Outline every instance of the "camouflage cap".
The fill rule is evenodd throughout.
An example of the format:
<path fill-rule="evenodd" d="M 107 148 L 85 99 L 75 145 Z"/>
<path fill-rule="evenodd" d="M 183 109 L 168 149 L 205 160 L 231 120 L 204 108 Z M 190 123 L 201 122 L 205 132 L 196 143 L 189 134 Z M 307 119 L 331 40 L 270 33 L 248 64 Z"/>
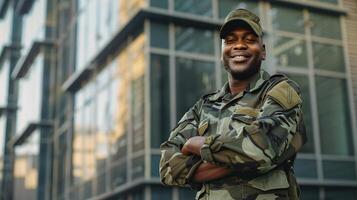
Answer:
<path fill-rule="evenodd" d="M 220 30 L 220 39 L 224 39 L 227 34 L 232 30 L 232 28 L 248 25 L 260 38 L 263 34 L 262 28 L 260 24 L 260 20 L 258 16 L 257 16 L 253 13 L 245 9 L 236 9 L 230 12 L 225 19 L 225 21 Z"/>

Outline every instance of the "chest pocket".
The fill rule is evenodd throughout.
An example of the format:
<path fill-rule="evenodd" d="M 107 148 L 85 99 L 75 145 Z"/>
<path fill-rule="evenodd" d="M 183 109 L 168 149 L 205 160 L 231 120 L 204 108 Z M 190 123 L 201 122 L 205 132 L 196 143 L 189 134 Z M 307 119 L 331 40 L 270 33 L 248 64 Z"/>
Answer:
<path fill-rule="evenodd" d="M 255 121 L 259 113 L 259 109 L 257 109 L 249 107 L 237 107 L 235 110 L 234 114 L 232 116 L 232 120 L 235 120 L 246 124 L 250 124 L 254 121 Z"/>

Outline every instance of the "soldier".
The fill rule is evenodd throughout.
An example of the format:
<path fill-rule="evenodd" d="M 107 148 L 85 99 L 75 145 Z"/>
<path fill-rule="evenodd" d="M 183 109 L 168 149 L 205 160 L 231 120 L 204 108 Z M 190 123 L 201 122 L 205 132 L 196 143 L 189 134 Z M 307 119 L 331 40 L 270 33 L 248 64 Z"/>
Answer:
<path fill-rule="evenodd" d="M 183 117 L 172 131 L 168 140 L 161 145 L 160 177 L 162 182 L 167 185 L 188 186 L 199 189 L 195 199 L 212 199 L 216 200 L 245 199 L 299 199 L 300 193 L 293 171 L 293 164 L 296 154 L 306 140 L 306 136 L 302 116 L 302 100 L 298 85 L 284 75 L 278 74 L 271 76 L 266 72 L 260 69 L 262 61 L 266 59 L 266 52 L 262 37 L 263 34 L 259 17 L 244 9 L 236 9 L 228 14 L 223 25 L 220 30 L 220 36 L 222 40 L 222 51 L 221 58 L 229 77 L 229 81 L 217 92 L 203 96 Z"/>

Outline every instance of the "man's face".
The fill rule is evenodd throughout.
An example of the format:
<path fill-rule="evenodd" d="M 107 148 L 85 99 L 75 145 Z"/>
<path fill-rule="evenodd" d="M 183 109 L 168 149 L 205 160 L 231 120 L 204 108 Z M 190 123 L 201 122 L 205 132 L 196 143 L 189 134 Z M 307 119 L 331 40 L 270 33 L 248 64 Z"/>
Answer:
<path fill-rule="evenodd" d="M 238 80 L 245 80 L 249 78 L 255 74 L 259 72 L 262 60 L 266 58 L 265 46 L 262 41 L 250 28 L 246 27 L 240 27 L 231 30 L 223 40 L 222 51 L 222 60 L 226 70 L 227 70 L 232 78 Z"/>

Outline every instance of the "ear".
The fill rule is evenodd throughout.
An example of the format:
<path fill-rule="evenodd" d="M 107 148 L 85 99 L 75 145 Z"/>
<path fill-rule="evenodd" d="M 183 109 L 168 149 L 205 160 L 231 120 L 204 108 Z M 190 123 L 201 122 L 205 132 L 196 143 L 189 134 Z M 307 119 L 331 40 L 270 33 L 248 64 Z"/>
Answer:
<path fill-rule="evenodd" d="M 266 51 L 265 44 L 262 44 L 262 60 L 265 60 L 266 58 Z"/>

